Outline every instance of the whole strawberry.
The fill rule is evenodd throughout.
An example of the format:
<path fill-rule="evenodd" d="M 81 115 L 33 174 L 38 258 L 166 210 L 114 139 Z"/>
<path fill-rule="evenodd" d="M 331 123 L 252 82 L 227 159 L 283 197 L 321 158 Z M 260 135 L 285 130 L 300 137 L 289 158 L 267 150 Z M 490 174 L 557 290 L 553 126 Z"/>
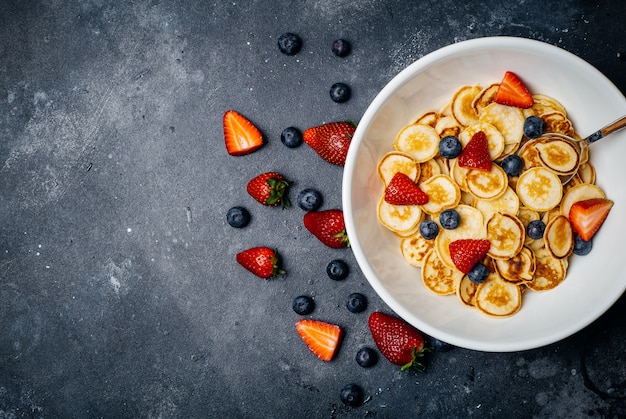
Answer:
<path fill-rule="evenodd" d="M 357 125 L 350 121 L 343 121 L 341 122 L 333 122 L 324 124 L 316 127 L 308 128 L 303 134 L 304 142 L 310 146 L 322 159 L 332 164 L 344 166 L 349 147 Z"/>
<path fill-rule="evenodd" d="M 290 202 L 287 196 L 288 189 L 290 184 L 282 175 L 277 172 L 267 172 L 259 175 L 250 180 L 247 185 L 247 192 L 256 200 L 260 203 L 267 206 L 278 206 L 279 204 L 284 208 L 290 206 Z"/>
<path fill-rule="evenodd" d="M 402 371 L 412 367 L 422 370 L 425 367 L 417 360 L 426 352 L 431 349 L 425 347 L 425 342 L 423 337 L 419 331 L 404 321 L 394 316 L 381 312 L 373 312 L 368 319 L 368 323 L 370 331 L 375 343 L 382 354 L 393 364 L 401 366 Z"/>
<path fill-rule="evenodd" d="M 307 229 L 324 244 L 332 248 L 338 248 L 349 247 L 349 241 L 346 232 L 344 219 L 342 211 L 337 209 L 330 209 L 321 211 L 307 212 L 304 216 L 304 224 Z"/>
<path fill-rule="evenodd" d="M 266 279 L 274 277 L 278 275 L 283 275 L 286 273 L 281 267 L 279 258 L 276 251 L 267 247 L 255 247 L 243 251 L 237 254 L 236 257 L 237 262 L 250 272 L 261 278 Z"/>

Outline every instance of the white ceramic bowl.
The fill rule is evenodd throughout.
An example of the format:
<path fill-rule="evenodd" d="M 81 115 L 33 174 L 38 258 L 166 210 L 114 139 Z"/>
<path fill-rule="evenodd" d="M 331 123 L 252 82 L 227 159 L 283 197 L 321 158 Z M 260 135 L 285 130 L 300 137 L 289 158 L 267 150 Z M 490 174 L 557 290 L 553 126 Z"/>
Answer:
<path fill-rule="evenodd" d="M 375 98 L 360 121 L 352 142 L 344 170 L 343 185 L 343 206 L 347 230 L 357 262 L 373 288 L 395 313 L 426 334 L 460 347 L 482 351 L 503 352 L 525 350 L 553 343 L 569 336 L 596 320 L 621 296 L 626 287 L 626 259 L 622 256 L 626 234 L 626 196 L 624 162 L 626 155 L 626 130 L 612 135 L 591 146 L 591 160 L 597 171 L 597 183 L 615 203 L 611 213 L 594 240 L 594 248 L 588 256 L 571 257 L 567 279 L 555 289 L 543 293 L 531 292 L 524 293 L 522 308 L 516 315 L 505 319 L 490 318 L 462 305 L 455 296 L 438 296 L 429 292 L 421 283 L 418 269 L 408 265 L 400 254 L 399 239 L 378 223 L 375 207 L 384 189 L 375 169 L 382 156 L 392 149 L 397 132 L 424 112 L 441 108 L 461 85 L 478 84 L 483 86 L 500 81 L 506 70 L 514 71 L 523 79 L 530 91 L 554 97 L 564 105 L 578 133 L 585 136 L 626 113 L 626 99 L 612 83 L 591 65 L 569 52 L 542 42 L 519 38 L 493 37 L 470 40 L 451 45 L 424 56 L 397 75 Z"/>

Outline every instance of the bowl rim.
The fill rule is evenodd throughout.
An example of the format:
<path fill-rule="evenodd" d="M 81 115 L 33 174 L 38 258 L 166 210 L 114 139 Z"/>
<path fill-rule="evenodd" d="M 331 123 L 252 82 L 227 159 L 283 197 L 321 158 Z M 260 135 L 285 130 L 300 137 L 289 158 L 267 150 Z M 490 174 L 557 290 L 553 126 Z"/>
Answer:
<path fill-rule="evenodd" d="M 541 41 L 527 38 L 504 36 L 495 36 L 470 39 L 445 46 L 429 53 L 409 65 L 390 80 L 374 98 L 363 115 L 355 131 L 345 164 L 342 182 L 342 204 L 345 217 L 346 230 L 349 237 L 357 237 L 351 197 L 351 179 L 354 173 L 358 147 L 364 139 L 364 135 L 380 107 L 399 89 L 403 86 L 414 73 L 454 54 L 461 52 L 465 53 L 488 48 L 527 50 L 532 52 L 543 51 L 552 54 L 560 54 L 564 59 L 576 61 L 617 92 L 621 92 L 606 76 L 589 63 L 576 55 L 557 46 Z M 623 291 L 609 300 L 609 305 L 598 309 L 582 321 L 549 336 L 542 336 L 524 341 L 524 345 L 517 342 L 486 343 L 458 336 L 451 337 L 447 342 L 463 348 L 488 352 L 510 352 L 534 349 L 554 343 L 573 335 L 596 320 L 613 305 L 623 295 Z M 351 248 L 359 267 L 374 290 L 393 312 L 420 330 L 429 335 L 437 334 L 438 330 L 420 319 L 403 307 L 384 286 L 370 266 L 363 249 L 358 241 L 351 241 Z M 622 93 L 621 98 L 626 109 L 626 100 Z"/>

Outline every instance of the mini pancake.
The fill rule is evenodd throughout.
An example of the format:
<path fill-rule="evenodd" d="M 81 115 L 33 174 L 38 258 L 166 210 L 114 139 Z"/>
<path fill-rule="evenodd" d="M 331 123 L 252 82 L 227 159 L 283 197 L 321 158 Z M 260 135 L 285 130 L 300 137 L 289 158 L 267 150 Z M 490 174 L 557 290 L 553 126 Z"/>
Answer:
<path fill-rule="evenodd" d="M 525 118 L 529 116 L 540 116 L 545 114 L 549 114 L 555 112 L 559 112 L 566 115 L 566 111 L 562 104 L 555 99 L 549 96 L 541 94 L 534 94 L 533 97 L 534 103 L 532 107 L 523 110 L 524 116 Z"/>
<path fill-rule="evenodd" d="M 474 98 L 482 91 L 481 87 L 477 85 L 471 86 L 464 86 L 457 90 L 453 97 L 451 104 L 451 111 L 454 118 L 461 126 L 468 126 L 474 124 L 478 121 L 478 116 L 472 105 Z"/>
<path fill-rule="evenodd" d="M 517 184 L 516 191 L 523 205 L 531 209 L 541 212 L 546 211 L 555 207 L 559 204 L 563 195 L 563 190 L 561 182 L 558 176 L 548 169 L 541 167 L 535 167 L 523 172 L 519 177 Z"/>
<path fill-rule="evenodd" d="M 504 193 L 499 197 L 491 200 L 475 199 L 474 202 L 474 207 L 482 213 L 485 220 L 489 220 L 494 214 L 498 212 L 507 214 L 516 215 L 520 207 L 519 197 L 511 187 L 507 187 Z"/>
<path fill-rule="evenodd" d="M 487 239 L 492 243 L 487 254 L 495 259 L 510 259 L 520 252 L 524 244 L 525 238 L 525 229 L 520 220 L 516 217 L 509 214 L 495 213 L 487 223 Z"/>
<path fill-rule="evenodd" d="M 539 157 L 538 152 L 535 146 L 539 143 L 538 139 L 534 139 L 527 142 L 522 145 L 518 151 L 518 156 L 522 159 L 523 163 L 523 171 L 528 170 L 534 167 L 541 167 L 543 166 Z"/>
<path fill-rule="evenodd" d="M 484 88 L 477 94 L 472 102 L 472 107 L 477 115 L 480 115 L 485 107 L 494 102 L 500 85 L 499 83 L 494 83 Z"/>
<path fill-rule="evenodd" d="M 428 160 L 428 161 L 420 163 L 420 177 L 417 183 L 421 186 L 425 181 L 437 175 L 441 175 L 441 166 L 433 159 Z"/>
<path fill-rule="evenodd" d="M 447 175 L 440 174 L 432 177 L 420 184 L 421 189 L 428 195 L 429 199 L 427 203 L 422 206 L 423 210 L 429 214 L 437 214 L 446 209 L 455 207 L 460 202 L 460 190 L 458 185 Z"/>
<path fill-rule="evenodd" d="M 434 241 L 424 239 L 418 232 L 409 237 L 403 238 L 400 245 L 402 255 L 409 265 L 417 267 L 422 267 L 426 255 L 434 247 Z"/>
<path fill-rule="evenodd" d="M 459 140 L 462 144 L 464 148 L 471 139 L 478 131 L 482 131 L 486 137 L 491 160 L 495 160 L 501 155 L 505 148 L 504 137 L 494 125 L 488 123 L 482 122 L 467 127 L 459 134 Z"/>
<path fill-rule="evenodd" d="M 419 205 L 393 205 L 386 202 L 383 195 L 380 200 L 377 210 L 377 216 L 380 223 L 385 227 L 395 233 L 402 234 L 408 234 L 413 231 L 421 220 L 424 213 Z"/>
<path fill-rule="evenodd" d="M 397 151 L 393 151 L 385 154 L 379 163 L 377 168 L 379 176 L 382 182 L 387 185 L 396 173 L 400 172 L 405 174 L 414 181 L 419 180 L 420 170 L 420 165 L 409 154 Z"/>
<path fill-rule="evenodd" d="M 503 135 L 505 144 L 519 143 L 521 141 L 523 134 L 524 117 L 521 109 L 496 103 L 492 103 L 483 109 L 479 117 L 479 122 L 484 122 L 495 126 L 498 130 Z"/>
<path fill-rule="evenodd" d="M 544 121 L 544 132 L 548 132 L 559 133 L 571 136 L 575 134 L 571 121 L 567 117 L 565 113 L 556 111 L 549 113 L 543 114 L 539 117 Z"/>
<path fill-rule="evenodd" d="M 463 167 L 458 164 L 458 158 L 454 158 L 449 160 L 449 165 L 450 169 L 449 171 L 452 178 L 457 184 L 462 192 L 468 192 L 467 183 L 467 174 L 470 169 Z"/>
<path fill-rule="evenodd" d="M 537 143 L 535 147 L 540 161 L 543 166 L 552 170 L 559 175 L 571 175 L 578 169 L 579 159 L 579 155 L 576 147 L 569 141 L 561 139 L 547 139 Z"/>
<path fill-rule="evenodd" d="M 473 308 L 475 305 L 475 295 L 479 285 L 471 281 L 467 275 L 464 275 L 456 289 L 456 294 L 460 301 L 465 305 Z"/>
<path fill-rule="evenodd" d="M 414 124 L 417 124 L 428 125 L 434 128 L 439 118 L 439 116 L 436 112 L 432 111 L 430 111 L 417 118 Z"/>
<path fill-rule="evenodd" d="M 578 169 L 577 175 L 579 176 L 582 183 L 595 184 L 596 177 L 596 173 L 595 168 L 592 163 L 587 162 L 580 165 Z"/>
<path fill-rule="evenodd" d="M 396 139 L 395 146 L 396 150 L 404 152 L 412 156 L 417 162 L 421 163 L 433 158 L 438 152 L 438 147 L 440 138 L 434 128 L 429 125 L 418 124 L 414 124 L 408 126 L 401 130 Z"/>
<path fill-rule="evenodd" d="M 485 200 L 495 199 L 504 194 L 508 186 L 508 178 L 501 166 L 492 163 L 490 171 L 486 171 L 475 169 L 470 169 L 467 174 L 466 179 L 468 191 L 477 198 Z"/>
<path fill-rule="evenodd" d="M 526 247 L 523 247 L 520 252 L 511 258 L 507 259 L 495 259 L 495 264 L 498 271 L 504 280 L 515 284 L 519 284 L 531 281 L 532 282 L 535 270 L 535 265 L 534 252 L 530 249 Z"/>
<path fill-rule="evenodd" d="M 545 291 L 550 290 L 556 287 L 565 279 L 566 273 L 566 266 L 564 263 L 564 259 L 558 259 L 551 255 L 545 247 L 535 250 L 535 257 L 536 267 L 533 281 L 532 281 L 527 284 L 529 288 L 535 291 Z"/>
<path fill-rule="evenodd" d="M 462 279 L 463 275 L 460 271 L 452 269 L 445 265 L 439 258 L 437 254 L 433 249 L 426 256 L 424 260 L 422 269 L 420 269 L 422 281 L 428 290 L 439 295 L 445 295 L 454 294 L 458 285 Z"/>
<path fill-rule="evenodd" d="M 503 280 L 498 273 L 490 273 L 486 281 L 478 286 L 475 298 L 475 302 L 476 308 L 486 315 L 494 317 L 507 317 L 516 313 L 521 307 L 522 302 L 521 293 L 519 286 Z"/>
<path fill-rule="evenodd" d="M 560 205 L 560 213 L 569 218 L 569 213 L 572 205 L 576 202 L 596 198 L 606 198 L 606 196 L 602 189 L 595 185 L 591 184 L 583 183 L 568 189 L 564 195 Z"/>
<path fill-rule="evenodd" d="M 457 270 L 453 262 L 449 250 L 449 244 L 453 241 L 461 239 L 472 238 L 481 239 L 486 237 L 486 232 L 483 215 L 477 209 L 468 205 L 458 205 L 455 209 L 459 215 L 460 222 L 457 228 L 451 230 L 440 228 L 439 233 L 435 239 L 434 245 L 440 259 L 450 268 Z"/>
<path fill-rule="evenodd" d="M 445 116 L 438 119 L 435 126 L 435 130 L 441 138 L 449 135 L 458 136 L 462 129 L 458 121 L 454 117 L 450 116 Z"/>
<path fill-rule="evenodd" d="M 525 207 L 520 207 L 517 213 L 517 218 L 521 221 L 525 229 L 531 221 L 538 220 L 540 219 L 539 214 L 537 211 L 529 209 Z M 528 244 L 534 240 L 526 234 L 525 244 Z"/>
<path fill-rule="evenodd" d="M 573 230 L 568 218 L 563 215 L 556 215 L 546 226 L 544 234 L 544 241 L 548 250 L 554 258 L 562 259 L 567 257 L 572 253 L 574 246 L 574 235 Z"/>

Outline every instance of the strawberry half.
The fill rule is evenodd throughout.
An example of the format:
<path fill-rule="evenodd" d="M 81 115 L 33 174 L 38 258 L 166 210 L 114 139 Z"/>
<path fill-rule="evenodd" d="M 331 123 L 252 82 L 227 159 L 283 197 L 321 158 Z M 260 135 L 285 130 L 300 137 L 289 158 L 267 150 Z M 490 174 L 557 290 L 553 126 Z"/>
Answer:
<path fill-rule="evenodd" d="M 392 363 L 400 366 L 403 371 L 411 367 L 414 367 L 421 370 L 425 367 L 417 360 L 425 354 L 430 349 L 425 347 L 424 339 L 419 331 L 404 321 L 398 318 L 382 312 L 373 312 L 368 319 L 368 325 L 372 336 L 376 345 L 382 354 Z"/>
<path fill-rule="evenodd" d="M 303 221 L 306 228 L 318 239 L 327 246 L 334 248 L 338 248 L 349 247 L 349 240 L 346 233 L 344 217 L 342 211 L 337 209 L 330 209 L 330 210 L 307 212 L 304 216 Z"/>
<path fill-rule="evenodd" d="M 320 359 L 327 362 L 333 358 L 339 347 L 343 333 L 339 326 L 317 320 L 307 319 L 303 319 L 296 322 L 295 327 L 297 332 L 310 350 Z"/>
<path fill-rule="evenodd" d="M 392 178 L 386 188 L 384 194 L 384 201 L 393 205 L 425 205 L 428 201 L 428 195 L 423 191 L 419 187 L 409 176 L 398 171 Z"/>
<path fill-rule="evenodd" d="M 614 203 L 606 198 L 593 198 L 574 203 L 570 208 L 569 219 L 573 228 L 580 237 L 585 241 L 589 241 L 597 232 L 606 219 Z"/>
<path fill-rule="evenodd" d="M 303 133 L 303 141 L 307 144 L 323 159 L 332 164 L 344 166 L 351 140 L 357 126 L 352 121 L 343 121 L 341 122 L 333 122 L 310 128 Z"/>
<path fill-rule="evenodd" d="M 459 271 L 468 274 L 474 266 L 484 258 L 490 247 L 490 241 L 486 239 L 460 239 L 451 242 L 449 245 L 449 249 L 452 261 Z"/>
<path fill-rule="evenodd" d="M 249 154 L 255 151 L 262 146 L 264 142 L 262 134 L 254 124 L 237 112 L 233 110 L 227 110 L 223 117 L 223 121 L 225 144 L 228 154 L 235 156 L 239 156 Z"/>
<path fill-rule="evenodd" d="M 258 202 L 266 206 L 276 206 L 280 204 L 283 208 L 290 206 L 290 202 L 287 196 L 288 189 L 290 184 L 282 175 L 277 172 L 267 172 L 258 175 L 249 181 L 247 185 L 247 192 Z"/>
<path fill-rule="evenodd" d="M 243 251 L 237 254 L 236 257 L 237 262 L 250 272 L 261 278 L 265 279 L 274 277 L 277 275 L 284 275 L 286 272 L 281 268 L 279 258 L 276 251 L 267 247 L 255 247 Z"/>
<path fill-rule="evenodd" d="M 492 163 L 487 140 L 485 133 L 482 131 L 477 131 L 472 137 L 468 143 L 463 149 L 458 158 L 458 164 L 462 167 L 486 171 L 490 171 Z"/>
<path fill-rule="evenodd" d="M 500 104 L 522 108 L 529 108 L 533 106 L 534 100 L 526 87 L 518 76 L 514 72 L 507 71 L 504 76 L 500 84 L 496 94 L 495 102 Z"/>

